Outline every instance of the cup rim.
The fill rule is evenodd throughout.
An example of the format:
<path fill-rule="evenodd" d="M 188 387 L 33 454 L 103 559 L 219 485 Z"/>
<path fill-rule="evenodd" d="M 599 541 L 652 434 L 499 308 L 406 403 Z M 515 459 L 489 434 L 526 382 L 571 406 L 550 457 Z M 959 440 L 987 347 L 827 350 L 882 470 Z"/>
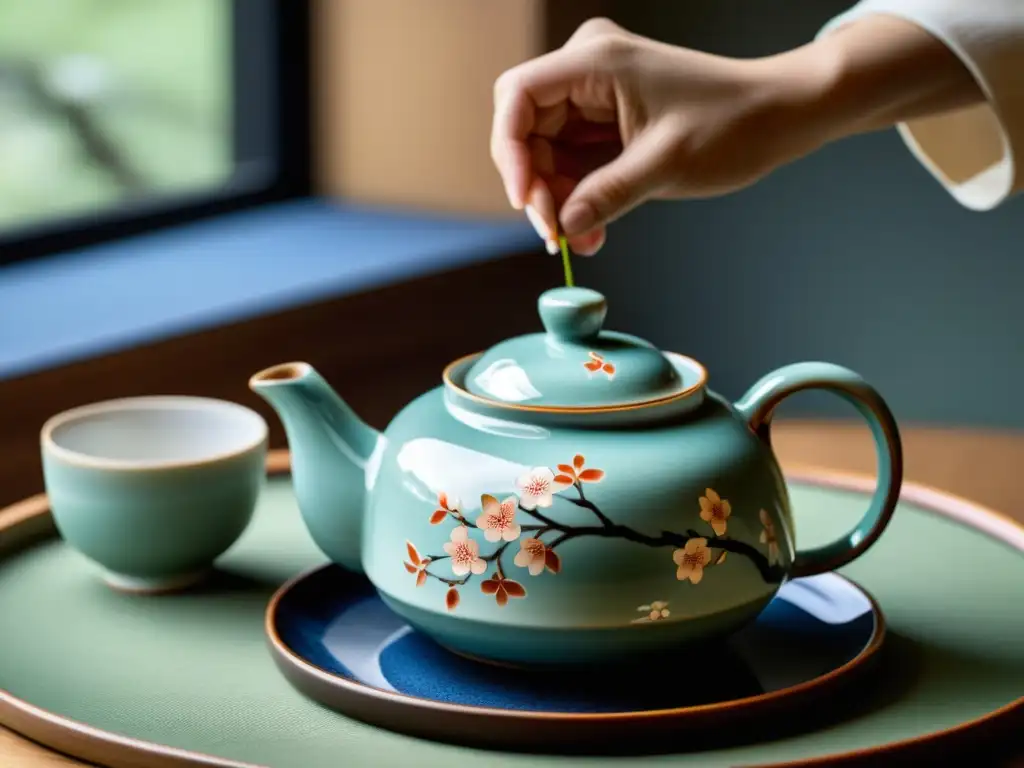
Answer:
<path fill-rule="evenodd" d="M 268 444 L 269 430 L 266 420 L 256 410 L 230 400 L 190 395 L 150 395 L 118 398 L 95 402 L 71 408 L 50 416 L 44 423 L 40 431 L 40 441 L 43 451 L 66 463 L 90 468 L 140 472 L 158 470 L 195 468 L 243 456 Z M 257 437 L 228 450 L 195 458 L 172 460 L 133 460 L 102 457 L 66 448 L 55 441 L 53 435 L 58 428 L 75 421 L 100 414 L 141 408 L 154 410 L 183 407 L 194 410 L 227 411 L 238 413 L 254 421 L 258 430 Z"/>

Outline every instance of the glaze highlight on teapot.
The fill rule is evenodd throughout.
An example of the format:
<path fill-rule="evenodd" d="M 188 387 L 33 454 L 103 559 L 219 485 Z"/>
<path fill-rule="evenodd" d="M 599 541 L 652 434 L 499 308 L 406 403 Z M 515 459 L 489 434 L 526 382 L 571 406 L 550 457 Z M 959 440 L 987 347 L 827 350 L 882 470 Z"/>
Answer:
<path fill-rule="evenodd" d="M 902 455 L 896 423 L 879 394 L 851 370 L 816 361 L 785 366 L 761 378 L 735 405 L 708 389 L 705 368 L 686 356 L 660 351 L 642 339 L 602 328 L 608 308 L 603 296 L 585 288 L 557 288 L 540 296 L 539 311 L 545 331 L 505 340 L 489 350 L 454 361 L 443 371 L 440 384 L 403 407 L 382 434 L 363 423 L 308 363 L 289 363 L 257 373 L 249 383 L 280 414 L 291 450 L 293 482 L 300 511 L 314 541 L 332 562 L 365 572 L 385 602 L 411 624 L 455 652 L 495 662 L 532 665 L 617 662 L 727 635 L 758 615 L 785 579 L 834 569 L 863 554 L 882 533 L 893 513 L 902 477 Z M 785 396 L 811 388 L 827 389 L 853 402 L 872 427 L 879 455 L 879 487 L 864 518 L 841 539 L 808 551 L 796 545 L 785 480 L 770 445 L 770 415 Z"/>

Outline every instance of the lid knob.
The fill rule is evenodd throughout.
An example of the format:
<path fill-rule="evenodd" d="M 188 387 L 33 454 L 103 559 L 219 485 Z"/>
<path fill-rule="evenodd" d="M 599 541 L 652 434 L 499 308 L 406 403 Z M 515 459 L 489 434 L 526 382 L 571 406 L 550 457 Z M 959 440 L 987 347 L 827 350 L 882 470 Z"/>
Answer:
<path fill-rule="evenodd" d="M 543 292 L 538 301 L 538 307 L 542 322 L 549 335 L 561 341 L 581 341 L 595 336 L 601 331 L 607 312 L 607 302 L 603 295 L 591 289 L 579 287 L 559 287 Z"/>

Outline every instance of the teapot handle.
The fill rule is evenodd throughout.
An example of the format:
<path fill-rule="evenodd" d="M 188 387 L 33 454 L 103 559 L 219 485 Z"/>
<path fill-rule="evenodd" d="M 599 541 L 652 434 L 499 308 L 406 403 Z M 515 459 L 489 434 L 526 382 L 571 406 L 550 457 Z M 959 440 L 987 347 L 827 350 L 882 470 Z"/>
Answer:
<path fill-rule="evenodd" d="M 797 548 L 788 574 L 793 578 L 804 577 L 834 570 L 856 559 L 875 543 L 889 523 L 899 498 L 903 472 L 902 446 L 897 424 L 887 405 L 878 392 L 853 371 L 834 364 L 819 362 L 802 362 L 784 366 L 766 375 L 753 385 L 734 406 L 756 435 L 771 448 L 770 427 L 774 409 L 787 397 L 801 391 L 819 389 L 837 394 L 853 404 L 869 425 L 875 442 L 878 461 L 878 482 L 868 510 L 855 527 L 842 537 L 828 544 L 810 549 Z"/>

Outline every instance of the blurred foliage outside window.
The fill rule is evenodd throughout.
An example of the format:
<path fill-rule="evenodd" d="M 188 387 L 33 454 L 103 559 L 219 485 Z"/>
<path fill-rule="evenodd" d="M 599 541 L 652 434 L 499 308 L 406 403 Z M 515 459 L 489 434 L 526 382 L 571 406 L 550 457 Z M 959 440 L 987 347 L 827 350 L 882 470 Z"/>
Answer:
<path fill-rule="evenodd" d="M 200 192 L 226 184 L 232 173 L 234 161 L 231 1 L 227 0 L 0 0 L 0 231 L 24 225 L 45 225 L 48 220 L 108 211 L 128 202 L 148 202 L 163 195 Z"/>

